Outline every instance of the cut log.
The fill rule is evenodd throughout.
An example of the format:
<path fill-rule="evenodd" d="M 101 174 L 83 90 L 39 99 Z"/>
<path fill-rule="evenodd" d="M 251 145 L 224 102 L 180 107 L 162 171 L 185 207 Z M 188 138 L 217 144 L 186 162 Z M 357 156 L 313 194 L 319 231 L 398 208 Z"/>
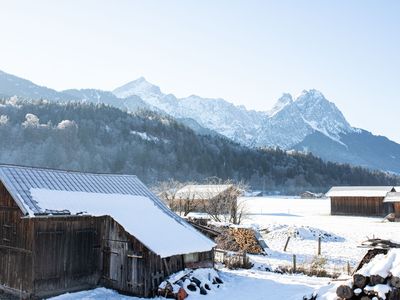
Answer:
<path fill-rule="evenodd" d="M 190 283 L 187 287 L 187 289 L 193 292 L 197 291 L 197 287 L 194 283 Z"/>
<path fill-rule="evenodd" d="M 389 294 L 387 298 L 389 300 L 400 300 L 400 289 L 395 288 L 394 287 L 390 293 L 389 291 Z"/>
<path fill-rule="evenodd" d="M 392 277 L 391 277 L 390 281 L 390 285 L 395 288 L 400 288 L 400 277 L 394 276 Z"/>
<path fill-rule="evenodd" d="M 336 293 L 339 298 L 346 299 L 350 299 L 352 298 L 354 294 L 352 288 L 347 285 L 341 285 L 337 288 Z"/>
<path fill-rule="evenodd" d="M 207 295 L 207 292 L 205 288 L 204 287 L 200 287 L 200 294 L 203 295 Z"/>
<path fill-rule="evenodd" d="M 195 277 L 193 277 L 192 276 L 191 281 L 196 284 L 200 289 L 201 286 L 201 281 Z"/>
<path fill-rule="evenodd" d="M 370 285 L 373 286 L 374 286 L 378 284 L 383 284 L 385 282 L 385 278 L 381 277 L 383 276 L 377 275 L 371 275 L 370 278 Z"/>
<path fill-rule="evenodd" d="M 177 294 L 177 298 L 175 299 L 179 300 L 183 300 L 188 297 L 188 295 L 184 288 L 180 288 Z"/>
<path fill-rule="evenodd" d="M 354 286 L 358 288 L 362 289 L 366 286 L 368 282 L 368 278 L 365 276 L 361 274 L 354 274 L 353 278 Z"/>

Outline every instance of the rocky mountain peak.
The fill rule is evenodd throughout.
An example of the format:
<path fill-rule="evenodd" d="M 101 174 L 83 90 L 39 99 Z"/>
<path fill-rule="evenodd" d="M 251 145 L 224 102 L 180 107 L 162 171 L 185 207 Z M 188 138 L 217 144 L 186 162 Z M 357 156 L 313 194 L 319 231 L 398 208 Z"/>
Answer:
<path fill-rule="evenodd" d="M 291 94 L 287 93 L 283 93 L 283 94 L 277 101 L 272 108 L 272 109 L 267 112 L 267 114 L 271 117 L 273 116 L 280 111 L 285 107 L 293 103 L 293 98 Z"/>
<path fill-rule="evenodd" d="M 149 82 L 143 77 L 139 77 L 139 78 L 124 85 L 114 90 L 113 92 L 117 97 L 121 98 L 125 98 L 134 95 L 142 96 L 153 95 L 161 95 L 162 93 L 159 87 Z"/>

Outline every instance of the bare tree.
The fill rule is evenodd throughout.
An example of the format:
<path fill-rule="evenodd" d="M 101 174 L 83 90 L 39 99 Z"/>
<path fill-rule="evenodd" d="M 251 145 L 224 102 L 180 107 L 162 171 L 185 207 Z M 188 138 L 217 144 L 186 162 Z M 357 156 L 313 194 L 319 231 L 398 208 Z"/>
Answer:
<path fill-rule="evenodd" d="M 169 208 L 177 213 L 182 216 L 187 216 L 191 212 L 193 212 L 197 210 L 199 206 L 197 201 L 195 201 L 195 194 L 190 192 L 183 194 L 177 194 L 178 191 L 184 187 L 190 185 L 195 185 L 196 183 L 192 182 L 188 182 L 182 183 L 173 179 L 168 181 L 160 182 L 154 189 L 157 195 L 166 203 Z"/>
<path fill-rule="evenodd" d="M 228 185 L 232 186 L 223 192 L 214 197 L 212 189 L 209 194 L 208 201 L 204 201 L 203 206 L 204 211 L 208 213 L 212 219 L 218 222 L 229 222 L 235 224 L 240 224 L 243 220 L 246 215 L 246 206 L 244 202 L 238 200 L 239 196 L 243 194 L 248 187 L 244 182 L 236 182 L 236 183 L 231 180 L 222 181 L 222 180 L 215 178 L 211 178 L 208 182 L 209 184 Z"/>
<path fill-rule="evenodd" d="M 154 190 L 163 201 L 175 212 L 182 216 L 186 216 L 191 212 L 203 212 L 208 214 L 213 221 L 222 222 L 227 222 L 235 224 L 240 224 L 247 214 L 246 205 L 243 201 L 238 201 L 239 196 L 243 194 L 249 187 L 243 182 L 234 182 L 231 180 L 224 181 L 215 177 L 207 179 L 205 183 L 211 186 L 207 189 L 197 190 L 198 183 L 194 182 L 189 182 L 183 183 L 173 180 L 162 182 L 157 185 Z M 219 193 L 218 185 L 226 185 L 230 187 Z M 186 186 L 187 187 L 183 193 L 178 191 Z"/>

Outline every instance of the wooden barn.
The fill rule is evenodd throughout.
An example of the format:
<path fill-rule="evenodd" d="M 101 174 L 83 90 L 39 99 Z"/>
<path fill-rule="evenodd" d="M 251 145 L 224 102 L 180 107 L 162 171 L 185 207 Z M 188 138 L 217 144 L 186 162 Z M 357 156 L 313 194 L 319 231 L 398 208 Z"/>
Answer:
<path fill-rule="evenodd" d="M 63 293 L 102 286 L 114 289 L 124 293 L 146 297 L 153 296 L 160 282 L 168 275 L 188 267 L 213 267 L 213 249 L 215 244 L 166 207 L 136 176 L 127 175 L 93 174 L 14 166 L 0 165 L 0 289 L 27 298 L 39 298 L 48 297 Z"/>
<path fill-rule="evenodd" d="M 332 187 L 325 196 L 330 197 L 331 205 L 331 215 L 347 215 L 360 216 L 383 217 L 392 212 L 393 212 L 393 205 L 384 202 L 384 199 L 389 192 L 394 192 L 395 188 L 392 186 L 343 186 L 339 187 Z"/>

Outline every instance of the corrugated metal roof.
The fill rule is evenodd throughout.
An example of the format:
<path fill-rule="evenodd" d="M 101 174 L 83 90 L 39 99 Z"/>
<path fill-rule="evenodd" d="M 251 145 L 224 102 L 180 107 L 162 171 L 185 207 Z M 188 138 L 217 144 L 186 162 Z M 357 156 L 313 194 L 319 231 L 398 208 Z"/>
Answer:
<path fill-rule="evenodd" d="M 109 199 L 113 199 L 119 195 L 140 196 L 132 199 L 148 199 L 156 205 L 163 213 L 176 221 L 176 226 L 185 228 L 177 228 L 186 233 L 187 243 L 194 243 L 191 251 L 180 245 L 178 240 L 175 244 L 178 249 L 173 251 L 166 246 L 164 248 L 169 249 L 166 253 L 171 255 L 189 253 L 189 252 L 211 250 L 215 245 L 213 242 L 196 230 L 184 220 L 173 212 L 156 196 L 134 175 L 96 174 L 18 166 L 0 165 L 0 180 L 5 186 L 26 216 L 32 217 L 45 214 L 51 215 L 56 214 L 68 214 L 73 212 L 64 209 L 70 206 L 76 206 L 76 200 L 70 205 L 62 205 L 64 210 L 55 210 L 54 207 L 45 207 L 33 198 L 31 193 L 38 190 L 52 191 L 60 193 L 65 192 L 82 192 L 75 194 L 71 193 L 68 195 L 74 195 L 87 193 L 87 197 L 81 197 L 83 202 L 90 197 L 96 200 L 96 196 L 104 198 L 104 195 L 110 195 Z M 124 221 L 123 226 L 129 228 L 126 220 L 118 220 L 118 216 L 126 212 L 122 206 L 120 210 L 116 210 L 114 201 L 109 201 L 110 209 L 114 211 L 114 217 L 117 222 Z M 171 243 L 170 239 L 164 239 L 160 238 L 157 246 L 147 245 L 151 249 L 162 249 L 163 245 Z M 158 221 L 152 219 L 152 210 L 144 210 L 150 214 L 144 217 L 150 223 Z M 129 233 L 135 235 L 134 231 L 139 229 L 135 228 Z M 103 207 L 105 213 L 108 209 Z M 155 226 L 147 226 L 152 229 Z M 154 236 L 159 233 L 153 232 Z M 167 233 L 173 235 L 174 232 Z"/>
<path fill-rule="evenodd" d="M 40 207 L 37 202 L 33 200 L 30 190 L 35 188 L 52 190 L 96 193 L 109 194 L 122 194 L 138 196 L 144 196 L 150 199 L 167 213 L 173 216 L 176 216 L 165 205 L 160 199 L 156 196 L 134 175 L 98 174 L 38 168 L 6 165 L 0 165 L 0 179 L 11 194 L 24 213 L 31 216 L 38 214 L 47 214 L 46 207 Z"/>
<path fill-rule="evenodd" d="M 387 193 L 393 191 L 394 187 L 392 186 L 339 186 L 335 187 L 332 187 L 325 196 L 332 197 L 385 197 Z"/>
<path fill-rule="evenodd" d="M 194 200 L 203 199 L 201 200 L 207 199 L 207 200 L 215 198 L 215 197 L 233 187 L 233 185 L 231 184 L 228 184 L 224 185 L 187 185 L 182 188 L 176 192 L 175 197 L 177 199 L 188 200 L 186 199 Z"/>
<path fill-rule="evenodd" d="M 400 192 L 391 192 L 387 194 L 384 200 L 384 202 L 400 202 Z"/>

